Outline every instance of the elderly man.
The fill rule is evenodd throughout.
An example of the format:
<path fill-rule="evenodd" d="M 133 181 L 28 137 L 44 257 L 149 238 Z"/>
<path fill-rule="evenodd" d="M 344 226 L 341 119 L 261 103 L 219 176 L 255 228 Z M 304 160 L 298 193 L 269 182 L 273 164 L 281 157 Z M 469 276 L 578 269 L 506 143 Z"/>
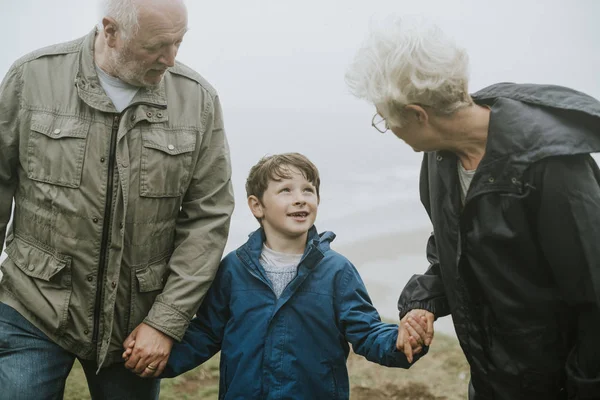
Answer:
<path fill-rule="evenodd" d="M 375 105 L 377 112 L 372 123 L 381 133 L 389 130 L 415 150 L 424 152 L 420 184 L 421 200 L 431 220 L 434 231 L 426 247 L 430 266 L 425 274 L 413 276 L 402 292 L 398 304 L 401 318 L 452 315 L 458 339 L 471 368 L 470 400 L 509 400 L 600 399 L 600 236 L 600 172 L 590 153 L 600 150 L 600 103 L 587 95 L 558 86 L 498 84 L 468 95 L 467 54 L 436 28 L 389 19 L 387 25 L 374 30 L 348 71 L 346 79 L 353 93 Z M 402 330 L 405 341 L 410 333 Z"/>
<path fill-rule="evenodd" d="M 199 74 L 174 60 L 187 29 L 187 10 L 181 0 L 106 0 L 101 26 L 82 38 L 36 51 L 16 61 L 0 85 L 0 244 L 6 239 L 6 254 L 0 291 L 0 397 L 10 399 L 61 398 L 65 381 L 76 357 L 82 362 L 93 398 L 149 399 L 158 397 L 159 381 L 151 378 L 161 374 L 174 340 L 180 340 L 214 277 L 226 242 L 233 205 L 229 154 L 218 95 Z M 126 364 L 135 374 L 128 371 L 121 360 L 122 344 L 128 335 L 135 339 L 135 352 Z M 14 223 L 6 231 L 14 198 Z"/>

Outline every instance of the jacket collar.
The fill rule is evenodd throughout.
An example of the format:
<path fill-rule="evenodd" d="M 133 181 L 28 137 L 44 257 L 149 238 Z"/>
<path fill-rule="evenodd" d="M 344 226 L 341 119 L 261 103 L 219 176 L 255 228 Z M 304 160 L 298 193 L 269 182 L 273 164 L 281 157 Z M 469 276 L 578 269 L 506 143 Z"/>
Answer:
<path fill-rule="evenodd" d="M 600 102 L 596 99 L 584 93 L 565 87 L 553 85 L 524 84 L 504 83 L 499 83 L 482 89 L 472 95 L 472 98 L 479 103 L 492 103 L 498 98 L 503 97 L 535 105 L 582 112 L 600 118 Z"/>
<path fill-rule="evenodd" d="M 75 78 L 75 82 L 80 98 L 89 106 L 104 112 L 117 113 L 117 111 L 101 86 L 95 67 L 94 56 L 94 46 L 96 35 L 99 33 L 95 27 L 84 39 L 82 47 L 79 54 L 79 68 Z M 166 75 L 156 89 L 140 88 L 133 100 L 132 104 L 139 103 L 158 107 L 164 109 L 167 105 L 165 87 Z M 168 70 L 166 74 L 170 74 Z"/>
<path fill-rule="evenodd" d="M 315 226 L 313 225 L 308 232 L 307 244 L 303 255 L 300 264 L 311 270 L 318 264 L 330 247 L 330 242 L 336 238 L 334 232 L 325 232 L 319 235 Z M 241 260 L 249 267 L 257 272 L 264 277 L 266 276 L 262 267 L 259 261 L 265 237 L 263 227 L 251 233 L 247 242 L 237 249 L 236 253 Z"/>
<path fill-rule="evenodd" d="M 600 102 L 585 94 L 561 86 L 501 83 L 483 89 L 472 96 L 476 103 L 489 105 L 491 109 L 488 141 L 485 154 L 471 184 L 473 188 L 469 193 L 469 198 L 488 192 L 497 191 L 511 192 L 519 195 L 528 191 L 527 182 L 523 182 L 523 174 L 531 164 L 550 156 L 585 154 L 600 151 Z M 450 163 L 456 164 L 458 158 L 446 152 L 438 152 L 437 159 L 448 163 L 444 168 L 450 168 Z"/>

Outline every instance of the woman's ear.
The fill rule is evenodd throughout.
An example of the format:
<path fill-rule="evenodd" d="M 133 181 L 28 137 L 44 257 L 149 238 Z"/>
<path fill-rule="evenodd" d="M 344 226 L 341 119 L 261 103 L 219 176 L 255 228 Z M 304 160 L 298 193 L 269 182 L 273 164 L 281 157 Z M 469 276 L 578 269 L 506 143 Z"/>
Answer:
<path fill-rule="evenodd" d="M 410 104 L 406 106 L 405 105 L 405 110 L 409 116 L 416 119 L 419 123 L 423 123 L 428 122 L 428 114 L 426 110 L 421 105 L 415 104 Z"/>
<path fill-rule="evenodd" d="M 259 199 L 255 196 L 254 195 L 250 195 L 247 200 L 248 201 L 248 205 L 251 211 L 255 218 L 259 219 L 263 218 L 264 214 L 263 207 Z"/>

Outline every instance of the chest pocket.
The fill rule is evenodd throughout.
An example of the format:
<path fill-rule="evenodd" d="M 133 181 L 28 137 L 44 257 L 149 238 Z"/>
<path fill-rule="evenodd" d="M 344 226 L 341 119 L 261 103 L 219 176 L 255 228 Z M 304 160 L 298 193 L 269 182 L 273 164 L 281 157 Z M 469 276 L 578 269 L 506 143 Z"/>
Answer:
<path fill-rule="evenodd" d="M 197 131 L 181 131 L 147 130 L 142 132 L 142 150 L 140 172 L 140 196 L 145 197 L 178 197 L 184 194 L 190 175 L 193 154 L 196 144 Z"/>
<path fill-rule="evenodd" d="M 80 186 L 87 139 L 90 123 L 75 116 L 60 116 L 47 113 L 32 113 L 27 151 L 27 175 L 30 179 L 51 184 L 73 188 L 77 188 Z"/>

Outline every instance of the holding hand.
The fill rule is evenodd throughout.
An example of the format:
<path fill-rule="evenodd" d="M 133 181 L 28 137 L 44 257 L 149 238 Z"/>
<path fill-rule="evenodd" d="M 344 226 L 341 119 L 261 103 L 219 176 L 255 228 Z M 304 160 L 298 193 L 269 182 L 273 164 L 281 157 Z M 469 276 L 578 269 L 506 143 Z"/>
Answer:
<path fill-rule="evenodd" d="M 128 337 L 122 346 L 126 349 L 125 350 L 122 355 L 122 358 L 126 361 L 128 361 L 133 351 L 134 346 L 135 344 L 135 340 L 132 340 Z"/>
<path fill-rule="evenodd" d="M 123 346 L 125 350 L 122 357 L 126 360 L 125 367 L 140 376 L 146 378 L 157 378 L 163 372 L 170 354 L 171 349 L 173 345 L 173 339 L 161 332 L 144 323 L 140 323 L 125 340 Z"/>
<path fill-rule="evenodd" d="M 409 362 L 412 363 L 414 354 L 419 354 L 422 350 L 423 346 L 429 346 L 432 341 L 434 333 L 433 323 L 434 321 L 434 315 L 428 311 L 420 309 L 413 309 L 402 318 L 399 325 L 398 337 L 396 345 L 397 349 L 405 354 Z"/>

